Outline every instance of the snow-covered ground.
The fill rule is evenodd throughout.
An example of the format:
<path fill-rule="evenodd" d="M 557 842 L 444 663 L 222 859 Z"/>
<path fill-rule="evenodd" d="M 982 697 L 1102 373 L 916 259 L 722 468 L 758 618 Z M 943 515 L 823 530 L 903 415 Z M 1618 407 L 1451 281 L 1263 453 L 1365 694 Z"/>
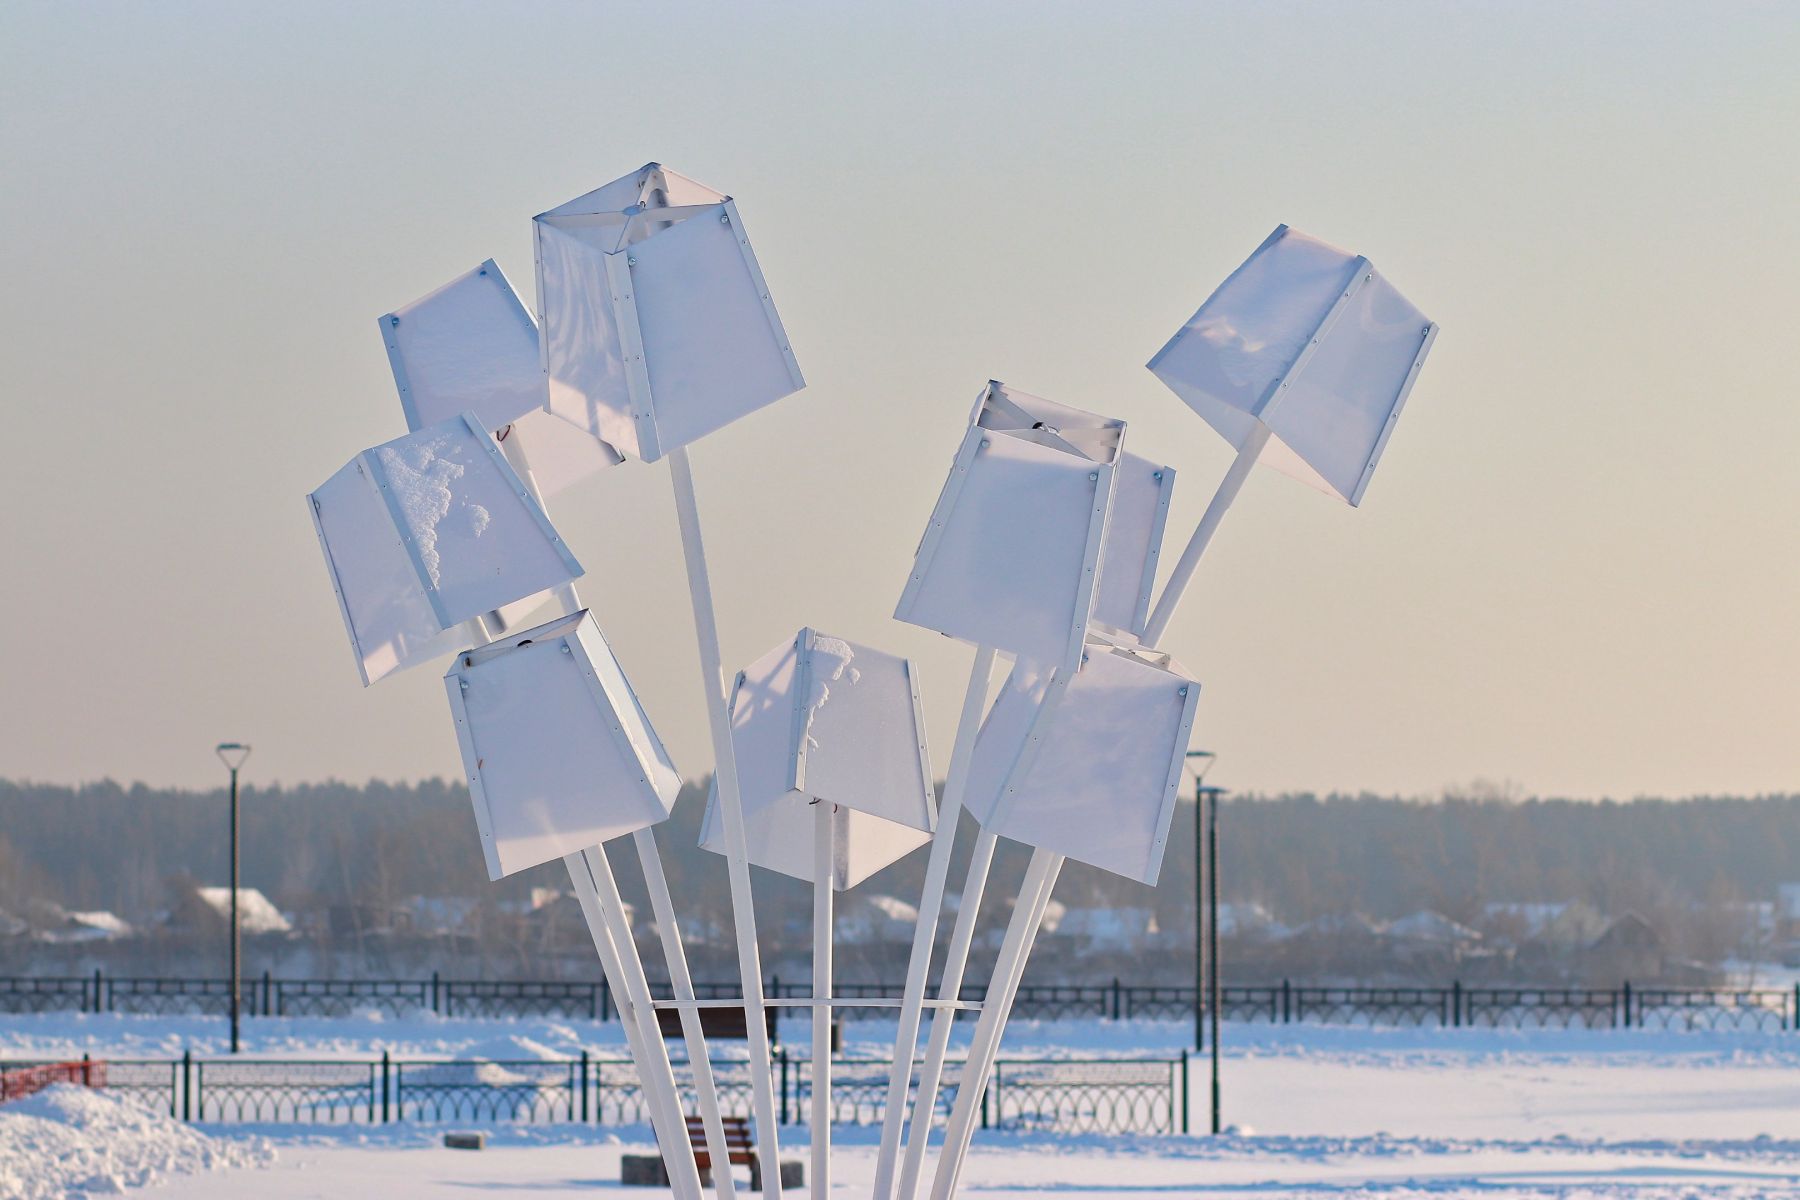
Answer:
<path fill-rule="evenodd" d="M 1227 1025 L 1223 1068 L 1225 1120 L 1237 1131 L 1219 1139 L 981 1134 L 965 1174 L 964 1195 L 996 1198 L 1051 1193 L 1087 1200 L 1145 1196 L 1523 1197 L 1800 1197 L 1800 1034 L 1366 1029 Z M 422 1200 L 512 1190 L 548 1200 L 617 1185 L 619 1154 L 648 1144 L 647 1129 L 546 1126 L 490 1130 L 492 1145 L 478 1154 L 439 1147 L 441 1129 L 401 1126 L 372 1129 L 212 1126 L 201 1131 L 218 1145 L 245 1151 L 179 1159 L 161 1171 L 225 1167 L 150 1187 L 145 1197 Z M 561 1021 L 467 1021 L 426 1018 L 397 1022 L 371 1019 L 249 1021 L 247 1051 L 265 1057 L 366 1057 L 385 1048 L 396 1055 L 505 1058 L 566 1057 L 581 1050 L 623 1053 L 617 1026 Z M 208 1019 L 51 1015 L 0 1018 L 0 1058 L 220 1053 L 223 1023 Z M 1015 1022 L 1006 1053 L 1026 1057 L 1178 1053 L 1190 1034 L 1183 1023 Z M 837 1196 L 866 1196 L 873 1170 L 875 1129 L 839 1129 Z M 891 1026 L 870 1022 L 848 1027 L 848 1052 L 881 1054 Z M 0 1110 L 0 1161 L 31 1159 L 36 1142 L 6 1141 L 20 1114 L 16 1104 Z M 1206 1123 L 1206 1059 L 1193 1059 L 1194 1127 Z M 807 1131 L 793 1128 L 783 1149 L 800 1158 Z M 783 1040 L 804 1047 L 804 1024 L 783 1025 Z M 0 1197 L 66 1194 L 9 1190 L 0 1182 Z M 273 1162 L 257 1163 L 263 1145 L 274 1146 Z"/>

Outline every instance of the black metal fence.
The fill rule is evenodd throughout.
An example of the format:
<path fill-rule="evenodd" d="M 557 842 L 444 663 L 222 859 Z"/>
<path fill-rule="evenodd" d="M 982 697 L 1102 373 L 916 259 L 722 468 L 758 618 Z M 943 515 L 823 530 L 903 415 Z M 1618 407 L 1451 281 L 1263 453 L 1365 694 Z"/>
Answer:
<path fill-rule="evenodd" d="M 635 1069 L 629 1060 L 583 1054 L 575 1060 L 479 1060 L 310 1060 L 216 1059 L 105 1059 L 105 1088 L 187 1122 L 379 1125 L 392 1122 L 479 1124 L 588 1123 L 610 1125 L 646 1123 L 649 1115 Z M 1064 1132 L 1188 1133 L 1188 1058 L 1180 1057 L 1091 1060 L 1000 1060 L 982 1100 L 983 1128 Z M 890 1061 L 865 1058 L 833 1057 L 833 1123 L 871 1125 L 883 1120 Z M 805 1124 L 811 1111 L 810 1061 L 783 1050 L 776 1057 L 780 1121 Z M 750 1116 L 750 1079 L 743 1059 L 712 1061 L 722 1111 L 727 1115 Z M 956 1098 L 961 1063 L 950 1063 L 939 1098 L 938 1115 L 946 1118 Z M 677 1081 L 691 1109 L 692 1081 L 685 1063 L 676 1061 Z M 0 1062 L 0 1086 L 8 1075 L 43 1065 L 37 1062 Z"/>
<path fill-rule="evenodd" d="M 1616 988 L 1477 986 L 1454 981 L 1447 986 L 1315 986 L 1283 983 L 1221 987 L 1220 1016 L 1233 1021 L 1418 1026 L 1552 1028 L 1635 1028 L 1800 1031 L 1800 988 L 1675 988 L 1622 985 Z M 425 1011 L 451 1017 L 545 1017 L 610 1021 L 617 1012 L 605 982 L 448 980 L 435 973 L 427 979 L 341 980 L 250 978 L 242 986 L 244 1012 L 250 1016 L 348 1016 L 369 1010 L 396 1017 Z M 0 978 L 0 1014 L 61 1011 L 220 1015 L 228 1011 L 229 983 L 223 979 L 109 977 L 98 971 L 86 977 Z M 1135 985 L 1116 980 L 1092 984 L 1025 984 L 1018 991 L 1014 1012 L 1019 1019 L 1188 1019 L 1196 1014 L 1193 986 Z M 899 981 L 889 984 L 842 984 L 836 990 L 846 999 L 899 996 Z M 764 988 L 770 998 L 806 998 L 810 985 L 769 979 Z M 700 983 L 695 989 L 703 1000 L 737 996 L 736 984 Z M 975 984 L 962 989 L 963 1000 L 980 1001 L 985 989 Z M 668 997 L 667 985 L 652 985 L 659 996 Z"/>

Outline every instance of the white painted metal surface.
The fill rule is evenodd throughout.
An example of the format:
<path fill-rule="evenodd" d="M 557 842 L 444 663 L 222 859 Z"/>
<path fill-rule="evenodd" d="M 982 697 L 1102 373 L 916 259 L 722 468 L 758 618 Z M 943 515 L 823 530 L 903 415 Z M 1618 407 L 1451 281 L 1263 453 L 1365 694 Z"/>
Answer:
<path fill-rule="evenodd" d="M 535 219 L 541 346 L 548 410 L 632 457 L 651 462 L 803 387 L 804 381 L 731 198 L 654 164 L 541 214 Z"/>
<path fill-rule="evenodd" d="M 1437 330 L 1370 262 L 1282 225 L 1230 276 L 1150 362 L 1149 368 L 1234 446 L 1242 449 L 1253 427 L 1264 425 L 1273 434 L 1264 457 L 1270 465 L 1355 506 L 1360 500 Z"/>
<path fill-rule="evenodd" d="M 817 808 L 822 801 L 829 806 L 834 850 L 831 886 L 843 891 L 927 842 L 935 824 L 935 806 L 916 670 L 908 660 L 805 628 L 794 639 L 772 649 L 738 675 L 732 694 L 732 728 L 750 862 L 809 882 L 818 878 L 811 848 Z M 702 826 L 702 846 L 722 853 L 725 846 L 716 787 Z"/>
<path fill-rule="evenodd" d="M 1098 579 L 1091 618 L 1091 625 L 1140 636 L 1148 615 L 1176 473 L 1173 468 L 1127 452 L 1120 455 L 1115 476 L 1114 492 L 1102 543 Z"/>
<path fill-rule="evenodd" d="M 307 498 L 364 684 L 457 648 L 461 623 L 573 580 L 583 572 L 525 485 L 472 413 L 437 423 L 362 453 Z"/>
<path fill-rule="evenodd" d="M 679 791 L 681 779 L 599 628 L 585 610 L 458 655 L 444 678 L 489 872 L 493 879 L 635 832 L 666 819 Z"/>
<path fill-rule="evenodd" d="M 569 484 L 624 460 L 611 446 L 550 415 L 536 323 L 499 267 L 491 258 L 424 297 L 378 319 L 409 430 L 415 430 L 472 410 L 484 428 L 528 444 L 536 481 L 544 494 L 554 494 Z"/>
<path fill-rule="evenodd" d="M 928 525 L 895 615 L 898 619 L 1037 661 L 1074 668 L 1093 608 L 1101 547 L 1125 424 L 1057 404 L 990 382 L 980 400 Z"/>
<path fill-rule="evenodd" d="M 1016 664 L 992 706 L 975 748 L 963 803 L 984 829 L 1011 840 L 1046 849 L 1152 886 L 1156 883 L 1176 802 L 1181 763 L 1188 747 L 1200 685 L 1162 654 L 1090 640 L 1082 669 L 1069 679 L 1058 702 L 1046 707 L 1050 674 L 1027 664 Z"/>

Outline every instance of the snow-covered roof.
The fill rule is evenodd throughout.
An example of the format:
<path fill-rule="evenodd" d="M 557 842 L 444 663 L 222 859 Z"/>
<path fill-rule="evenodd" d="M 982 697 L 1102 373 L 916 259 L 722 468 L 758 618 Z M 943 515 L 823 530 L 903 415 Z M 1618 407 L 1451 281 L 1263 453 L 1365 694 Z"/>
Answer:
<path fill-rule="evenodd" d="M 1154 912 L 1147 907 L 1129 906 L 1125 907 L 1084 907 L 1067 910 L 1055 932 L 1059 935 L 1087 939 L 1097 942 L 1119 945 L 1131 945 L 1141 942 L 1152 928 Z"/>
<path fill-rule="evenodd" d="M 1800 919 L 1800 882 L 1779 884 L 1777 902 L 1781 915 L 1788 919 Z"/>
<path fill-rule="evenodd" d="M 839 941 L 849 944 L 906 938 L 918 921 L 917 907 L 891 895 L 869 894 L 847 905 L 836 923 L 834 937 Z"/>
<path fill-rule="evenodd" d="M 1541 932 L 1569 909 L 1569 902 L 1491 902 L 1484 907 L 1484 914 L 1490 918 L 1517 920 L 1523 924 L 1527 932 L 1535 935 Z"/>
<path fill-rule="evenodd" d="M 100 910 L 81 912 L 68 911 L 52 903 L 46 902 L 33 905 L 37 940 L 54 943 L 75 943 L 108 940 L 128 936 L 133 932 L 130 925 L 112 913 Z M 6 932 L 5 919 L 0 919 L 0 932 Z"/>
<path fill-rule="evenodd" d="M 1374 936 L 1384 932 L 1385 926 L 1360 912 L 1326 914 L 1297 928 L 1297 932 L 1337 936 L 1350 935 Z"/>
<path fill-rule="evenodd" d="M 129 936 L 133 930 L 130 924 L 114 914 L 103 910 L 72 911 L 67 914 L 71 921 L 109 936 L 116 937 Z"/>
<path fill-rule="evenodd" d="M 240 929 L 246 933 L 283 933 L 292 931 L 291 922 L 256 888 L 240 888 L 237 893 Z M 231 889 L 227 887 L 200 887 L 195 889 L 196 897 L 223 920 L 230 921 Z"/>
<path fill-rule="evenodd" d="M 1440 913 L 1429 910 L 1421 910 L 1389 922 L 1385 930 L 1390 936 L 1413 940 L 1449 943 L 1480 940 L 1479 932 Z"/>
<path fill-rule="evenodd" d="M 1263 934 L 1273 937 L 1285 936 L 1289 931 L 1274 920 L 1272 914 L 1260 903 L 1253 901 L 1222 901 L 1219 905 L 1218 923 L 1221 936 L 1235 936 L 1249 934 Z"/>
<path fill-rule="evenodd" d="M 865 903 L 881 912 L 893 921 L 909 924 L 914 923 L 918 920 L 919 914 L 917 907 L 897 897 L 880 894 L 872 894 L 864 897 Z"/>
<path fill-rule="evenodd" d="M 1484 913 L 1491 920 L 1516 923 L 1522 927 L 1523 937 L 1553 944 L 1570 946 L 1584 944 L 1600 934 L 1606 928 L 1607 920 L 1588 904 L 1580 901 L 1565 902 L 1495 902 L 1485 906 Z"/>

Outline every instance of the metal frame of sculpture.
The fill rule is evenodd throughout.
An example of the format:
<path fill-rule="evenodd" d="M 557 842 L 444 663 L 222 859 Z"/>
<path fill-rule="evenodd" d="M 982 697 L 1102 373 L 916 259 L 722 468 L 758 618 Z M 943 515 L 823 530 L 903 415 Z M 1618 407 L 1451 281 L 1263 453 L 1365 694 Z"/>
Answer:
<path fill-rule="evenodd" d="M 490 876 L 562 858 L 614 995 L 675 1196 L 701 1197 L 678 1081 L 656 1019 L 658 1007 L 678 1010 L 717 1196 L 732 1200 L 736 1190 L 699 1014 L 703 1006 L 742 1005 L 749 1037 L 752 1107 L 765 1196 L 780 1197 L 779 1141 L 750 874 L 754 862 L 814 885 L 812 999 L 813 1024 L 812 1196 L 831 1190 L 829 1028 L 834 1007 L 894 1007 L 900 1017 L 872 1195 L 913 1200 L 921 1185 L 952 1022 L 962 1009 L 980 1013 L 930 1184 L 932 1200 L 953 1196 L 1019 981 L 1065 856 L 1153 884 L 1161 863 L 1200 685 L 1157 647 L 1221 519 L 1259 459 L 1353 505 L 1359 503 L 1437 332 L 1366 260 L 1280 226 L 1150 361 L 1150 368 L 1238 452 L 1152 608 L 1174 469 L 1125 450 L 1126 423 L 989 382 L 978 399 L 900 596 L 896 617 L 971 643 L 975 652 L 941 798 L 934 801 L 917 672 L 907 660 L 806 629 L 726 682 L 687 446 L 805 385 L 733 199 L 654 162 L 536 217 L 536 318 L 491 259 L 379 320 L 409 433 L 360 455 L 308 497 L 362 683 L 455 652 L 445 683 Z M 702 843 L 727 859 L 742 998 L 697 1000 L 653 828 L 669 814 L 681 779 L 574 581 L 582 571 L 551 523 L 543 496 L 624 459 L 669 459 L 715 762 Z M 929 842 L 926 878 L 902 996 L 844 1002 L 831 994 L 832 895 Z M 958 1001 L 999 838 L 1033 847 L 983 1003 Z M 654 1001 L 605 847 L 629 836 L 645 878 L 674 999 Z M 980 825 L 935 999 L 926 996 L 958 819 L 966 809 Z M 526 630 L 520 624 L 553 598 L 562 612 Z M 934 1013 L 923 1060 L 917 1044 L 926 1011 Z M 996 659 L 1011 667 L 990 701 Z"/>

